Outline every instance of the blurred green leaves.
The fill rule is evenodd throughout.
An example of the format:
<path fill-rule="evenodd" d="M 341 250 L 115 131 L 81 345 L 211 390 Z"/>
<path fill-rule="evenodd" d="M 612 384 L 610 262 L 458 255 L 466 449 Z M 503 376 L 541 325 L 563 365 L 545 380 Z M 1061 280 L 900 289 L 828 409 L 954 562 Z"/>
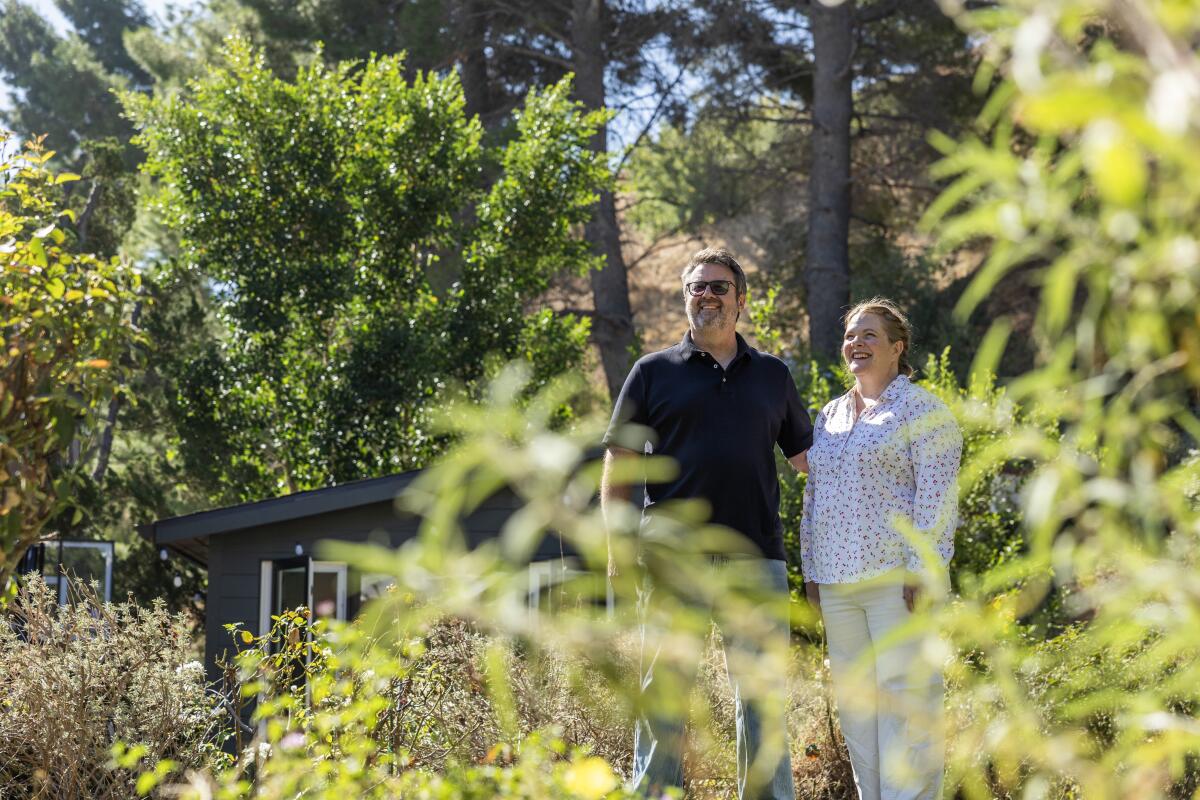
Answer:
<path fill-rule="evenodd" d="M 962 13 L 959 22 L 988 41 L 992 57 L 980 86 L 997 77 L 974 136 L 957 143 L 934 137 L 945 157 L 935 171 L 952 182 L 924 220 L 947 251 L 968 243 L 990 255 L 958 306 L 969 315 L 1006 274 L 1021 269 L 1042 292 L 1032 334 L 1040 355 L 1036 369 L 1007 383 L 1003 397 L 1021 413 L 1011 416 L 1004 435 L 968 457 L 963 469 L 967 483 L 1001 464 L 1021 464 L 1028 474 L 1017 494 L 1027 548 L 971 584 L 940 622 L 967 659 L 954 670 L 957 737 L 951 754 L 949 779 L 967 797 L 1022 796 L 1145 797 L 1190 796 L 1198 789 L 1193 760 L 1200 744 L 1196 725 L 1200 599 L 1194 574 L 1200 525 L 1197 503 L 1178 487 L 1195 473 L 1197 375 L 1194 365 L 1196 309 L 1200 303 L 1200 256 L 1195 247 L 1200 196 L 1200 137 L 1194 88 L 1200 76 L 1189 54 L 1200 20 L 1169 4 L 1080 0 L 1032 3 L 1011 0 L 992 10 Z M 1009 321 L 999 320 L 977 356 L 977 376 L 996 363 L 1008 337 Z"/>

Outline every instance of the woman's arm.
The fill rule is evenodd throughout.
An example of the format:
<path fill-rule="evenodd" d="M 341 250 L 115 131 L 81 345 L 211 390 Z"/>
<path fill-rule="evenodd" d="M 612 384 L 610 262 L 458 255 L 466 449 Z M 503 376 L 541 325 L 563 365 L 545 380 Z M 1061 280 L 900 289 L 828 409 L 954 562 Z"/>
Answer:
<path fill-rule="evenodd" d="M 962 437 L 953 415 L 946 406 L 935 398 L 929 397 L 928 401 L 917 404 L 912 417 L 907 421 L 915 486 L 913 506 L 913 522 L 918 532 L 927 538 L 929 544 L 945 566 L 953 555 L 954 535 L 957 523 L 958 486 L 957 482 L 961 456 Z M 907 567 L 910 572 L 921 572 L 924 566 L 921 554 L 910 544 L 907 548 Z"/>
<path fill-rule="evenodd" d="M 807 457 L 811 449 L 789 460 L 799 471 L 801 467 L 795 459 L 804 458 L 803 471 L 807 472 L 803 496 L 802 515 L 798 535 L 800 547 L 801 569 L 806 581 L 806 588 L 810 603 L 819 604 L 815 586 L 811 579 L 811 548 L 814 519 L 814 475 Z M 824 411 L 818 413 L 814 426 L 814 431 L 822 431 L 824 424 Z"/>

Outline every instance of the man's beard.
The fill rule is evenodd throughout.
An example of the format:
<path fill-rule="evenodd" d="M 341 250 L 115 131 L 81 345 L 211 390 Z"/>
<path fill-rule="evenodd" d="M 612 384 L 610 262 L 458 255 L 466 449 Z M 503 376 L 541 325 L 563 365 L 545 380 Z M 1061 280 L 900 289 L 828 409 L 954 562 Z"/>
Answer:
<path fill-rule="evenodd" d="M 724 305 L 719 309 L 695 309 L 690 304 L 687 308 L 688 321 L 693 330 L 716 331 L 731 329 L 735 326 L 737 317 L 736 309 Z"/>

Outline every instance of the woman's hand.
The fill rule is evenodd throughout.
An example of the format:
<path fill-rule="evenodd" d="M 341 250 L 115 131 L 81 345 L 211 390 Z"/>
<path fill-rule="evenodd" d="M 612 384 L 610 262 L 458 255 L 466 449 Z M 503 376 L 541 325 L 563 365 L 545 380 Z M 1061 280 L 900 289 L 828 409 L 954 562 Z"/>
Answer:
<path fill-rule="evenodd" d="M 818 609 L 820 608 L 820 604 L 819 585 L 813 581 L 805 581 L 805 592 L 808 602 Z"/>

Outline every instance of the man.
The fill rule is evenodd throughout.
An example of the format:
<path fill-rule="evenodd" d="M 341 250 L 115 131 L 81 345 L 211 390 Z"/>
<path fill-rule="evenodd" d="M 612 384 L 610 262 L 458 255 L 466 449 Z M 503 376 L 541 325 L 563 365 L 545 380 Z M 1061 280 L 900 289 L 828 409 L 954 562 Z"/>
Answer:
<path fill-rule="evenodd" d="M 768 592 L 770 611 L 762 610 L 775 644 L 787 647 L 787 586 L 774 449 L 778 445 L 795 468 L 807 471 L 805 452 L 812 443 L 812 428 L 787 366 L 777 358 L 750 348 L 734 328 L 746 301 L 746 279 L 741 265 L 724 249 L 705 249 L 695 254 L 681 272 L 689 330 L 678 345 L 643 357 L 634 365 L 617 399 L 608 433 L 600 502 L 608 519 L 616 502 L 630 500 L 630 486 L 612 485 L 613 462 L 647 452 L 674 459 L 680 468 L 674 480 L 647 484 L 642 529 L 653 526 L 655 515 L 667 501 L 700 498 L 711 507 L 710 522 L 734 530 L 742 537 L 744 556 L 714 554 L 705 561 L 714 583 L 734 579 Z M 782 709 L 786 709 L 786 676 L 780 674 L 769 699 L 746 702 L 737 658 L 727 658 L 738 708 L 738 797 L 795 798 Z M 637 721 L 633 783 L 643 792 L 656 794 L 666 787 L 682 785 L 682 714 L 655 714 L 653 665 L 659 654 L 645 628 L 646 606 L 654 591 L 649 587 L 639 593 L 639 611 L 643 613 L 642 694 L 649 712 Z M 633 423 L 651 431 L 642 449 L 628 449 L 615 444 L 625 423 Z M 749 770 L 765 741 L 780 756 L 774 768 Z M 763 620 L 746 620 L 746 626 L 726 624 L 722 634 L 728 644 L 742 633 L 763 628 Z M 774 718 L 773 731 L 763 733 L 764 716 Z M 684 686 L 694 680 L 694 670 L 684 677 Z M 610 573 L 615 569 L 610 541 Z"/>

